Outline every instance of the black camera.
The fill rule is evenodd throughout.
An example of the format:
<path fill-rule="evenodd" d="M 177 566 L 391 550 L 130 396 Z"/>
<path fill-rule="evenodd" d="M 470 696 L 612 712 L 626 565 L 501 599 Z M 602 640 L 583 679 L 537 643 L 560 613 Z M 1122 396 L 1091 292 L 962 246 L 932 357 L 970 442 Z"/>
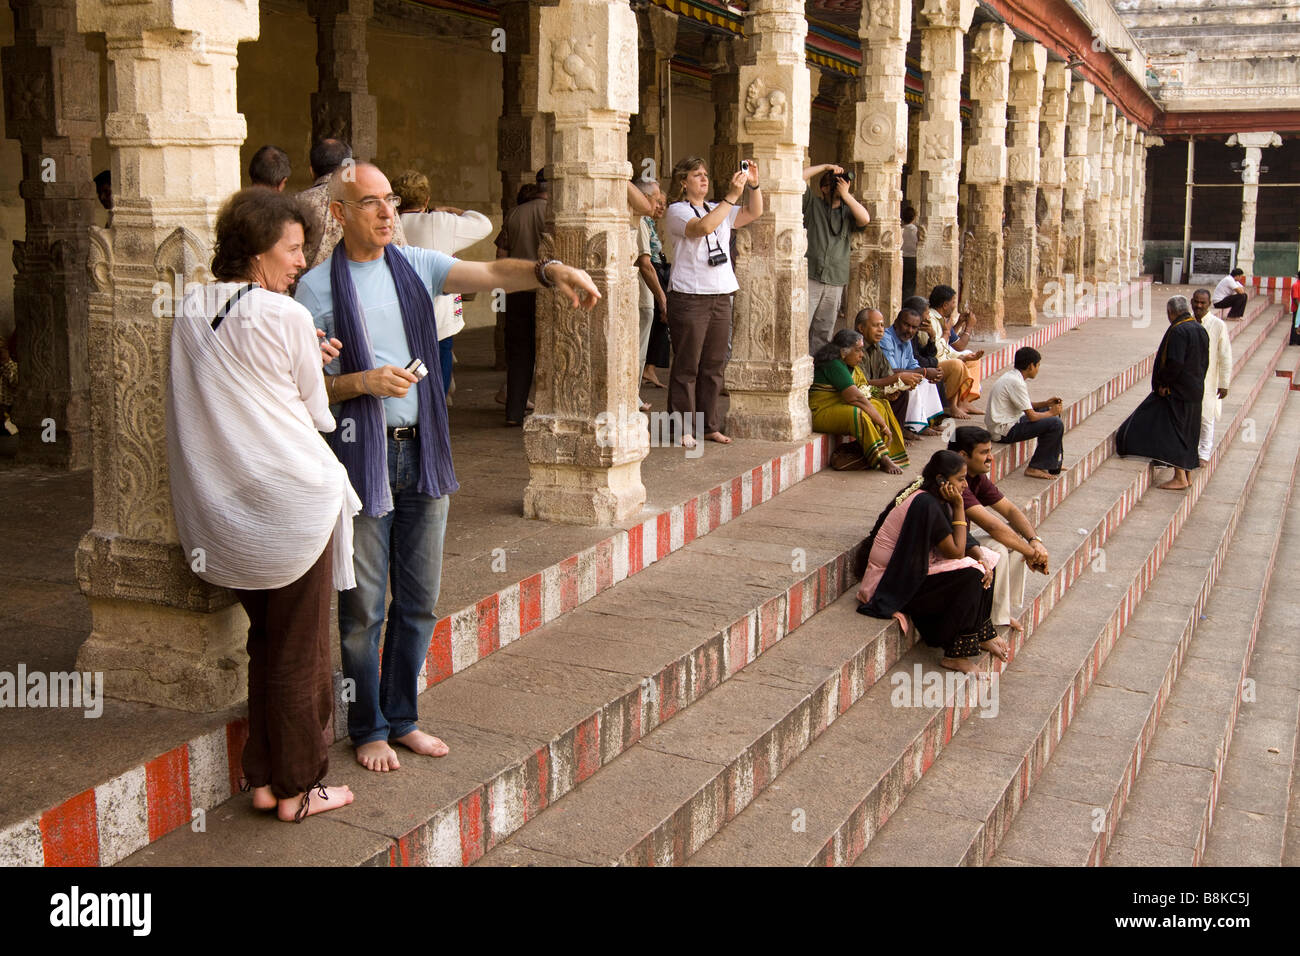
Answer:
<path fill-rule="evenodd" d="M 844 172 L 835 174 L 834 177 L 837 181 L 842 181 L 851 185 L 854 180 L 854 174 L 852 170 L 847 170 Z"/>
<path fill-rule="evenodd" d="M 718 266 L 726 263 L 728 259 L 726 252 L 721 249 L 718 249 L 710 252 L 707 263 L 711 266 Z"/>

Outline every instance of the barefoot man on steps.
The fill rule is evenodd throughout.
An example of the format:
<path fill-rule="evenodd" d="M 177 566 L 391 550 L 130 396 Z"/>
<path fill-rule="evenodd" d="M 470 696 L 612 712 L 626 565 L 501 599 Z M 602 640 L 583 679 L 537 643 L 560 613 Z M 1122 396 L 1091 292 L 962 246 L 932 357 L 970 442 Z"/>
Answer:
<path fill-rule="evenodd" d="M 339 593 L 339 625 L 344 675 L 356 692 L 349 708 L 348 729 L 359 762 L 371 771 L 386 772 L 401 767 L 392 742 L 433 758 L 449 753 L 447 744 L 417 727 L 418 678 L 434 629 L 449 495 L 459 488 L 453 471 L 432 298 L 438 294 L 501 290 L 512 292 L 555 286 L 577 307 L 590 308 L 601 297 L 587 273 L 554 260 L 545 263 L 507 258 L 482 263 L 454 259 L 432 250 L 391 246 L 399 201 L 385 175 L 372 164 L 357 164 L 348 178 L 337 172 L 330 183 L 330 214 L 342 224 L 343 238 L 332 256 L 301 278 L 296 296 L 327 336 L 342 341 L 339 360 L 326 367 L 326 390 L 340 424 L 329 441 L 363 503 L 353 523 L 356 588 Z M 421 360 L 428 374 L 422 379 L 406 369 L 413 359 Z M 386 592 L 390 584 L 393 598 L 385 613 Z M 380 637 L 384 635 L 381 680 Z"/>

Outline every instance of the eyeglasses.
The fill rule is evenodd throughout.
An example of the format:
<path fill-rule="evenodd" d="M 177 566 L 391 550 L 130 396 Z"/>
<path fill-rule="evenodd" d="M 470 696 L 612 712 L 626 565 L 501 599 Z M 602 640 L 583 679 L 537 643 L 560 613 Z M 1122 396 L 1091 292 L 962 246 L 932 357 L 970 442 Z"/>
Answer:
<path fill-rule="evenodd" d="M 355 206 L 370 214 L 378 213 L 382 205 L 387 204 L 393 212 L 401 206 L 401 198 L 394 194 L 383 198 L 367 197 L 358 201 L 338 200 L 341 204 Z"/>

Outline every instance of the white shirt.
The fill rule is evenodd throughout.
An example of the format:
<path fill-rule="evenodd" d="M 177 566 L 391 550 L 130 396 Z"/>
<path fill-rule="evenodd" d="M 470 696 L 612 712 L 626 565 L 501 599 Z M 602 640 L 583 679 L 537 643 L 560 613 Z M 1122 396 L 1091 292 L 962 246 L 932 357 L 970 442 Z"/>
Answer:
<path fill-rule="evenodd" d="M 465 211 L 460 217 L 448 212 L 406 213 L 399 215 L 409 245 L 430 249 L 452 256 L 461 250 L 488 237 L 492 231 L 492 224 L 486 216 L 474 211 Z M 439 342 L 454 335 L 465 327 L 460 295 L 440 295 L 433 298 Z"/>
<path fill-rule="evenodd" d="M 993 382 L 987 393 L 987 405 L 985 415 L 986 428 L 996 440 L 1002 438 L 1020 419 L 1032 405 L 1025 379 L 1020 371 L 1013 368 Z"/>
<path fill-rule="evenodd" d="M 1209 336 L 1209 359 L 1205 380 L 1202 413 L 1203 419 L 1215 420 L 1220 416 L 1222 409 L 1222 400 L 1218 398 L 1217 389 L 1222 388 L 1229 388 L 1233 362 L 1230 339 L 1225 322 L 1212 312 L 1208 312 L 1200 321 Z"/>
<path fill-rule="evenodd" d="M 734 273 L 730 249 L 730 237 L 732 228 L 740 210 L 733 206 L 721 224 L 713 232 L 694 239 L 685 236 L 686 223 L 697 217 L 696 212 L 705 215 L 717 205 L 706 203 L 693 212 L 691 204 L 682 201 L 670 204 L 665 215 L 665 231 L 673 242 L 674 253 L 673 268 L 670 278 L 670 290 L 690 294 L 728 294 L 737 291 L 739 287 Z M 708 259 L 711 250 L 720 250 L 727 255 L 727 261 L 718 266 L 709 266 Z"/>
<path fill-rule="evenodd" d="M 907 257 L 914 257 L 917 255 L 918 235 L 919 231 L 916 223 L 912 222 L 902 227 L 901 232 L 902 236 L 901 249 L 902 256 Z"/>
<path fill-rule="evenodd" d="M 1244 291 L 1244 286 L 1235 278 L 1231 276 L 1226 276 L 1216 285 L 1212 299 L 1212 302 L 1218 302 L 1227 297 L 1239 291 Z"/>

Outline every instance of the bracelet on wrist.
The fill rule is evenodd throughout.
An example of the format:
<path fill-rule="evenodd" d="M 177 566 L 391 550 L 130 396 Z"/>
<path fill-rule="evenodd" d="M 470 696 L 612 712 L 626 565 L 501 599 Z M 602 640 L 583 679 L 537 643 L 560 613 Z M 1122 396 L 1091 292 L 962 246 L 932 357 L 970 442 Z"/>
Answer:
<path fill-rule="evenodd" d="M 967 526 L 967 522 L 963 520 L 954 520 L 951 522 L 954 526 L 958 525 Z"/>
<path fill-rule="evenodd" d="M 540 286 L 544 288 L 554 288 L 554 281 L 548 279 L 546 273 L 546 268 L 554 264 L 562 264 L 560 259 L 551 259 L 549 260 L 538 260 L 535 264 L 535 275 Z"/>

